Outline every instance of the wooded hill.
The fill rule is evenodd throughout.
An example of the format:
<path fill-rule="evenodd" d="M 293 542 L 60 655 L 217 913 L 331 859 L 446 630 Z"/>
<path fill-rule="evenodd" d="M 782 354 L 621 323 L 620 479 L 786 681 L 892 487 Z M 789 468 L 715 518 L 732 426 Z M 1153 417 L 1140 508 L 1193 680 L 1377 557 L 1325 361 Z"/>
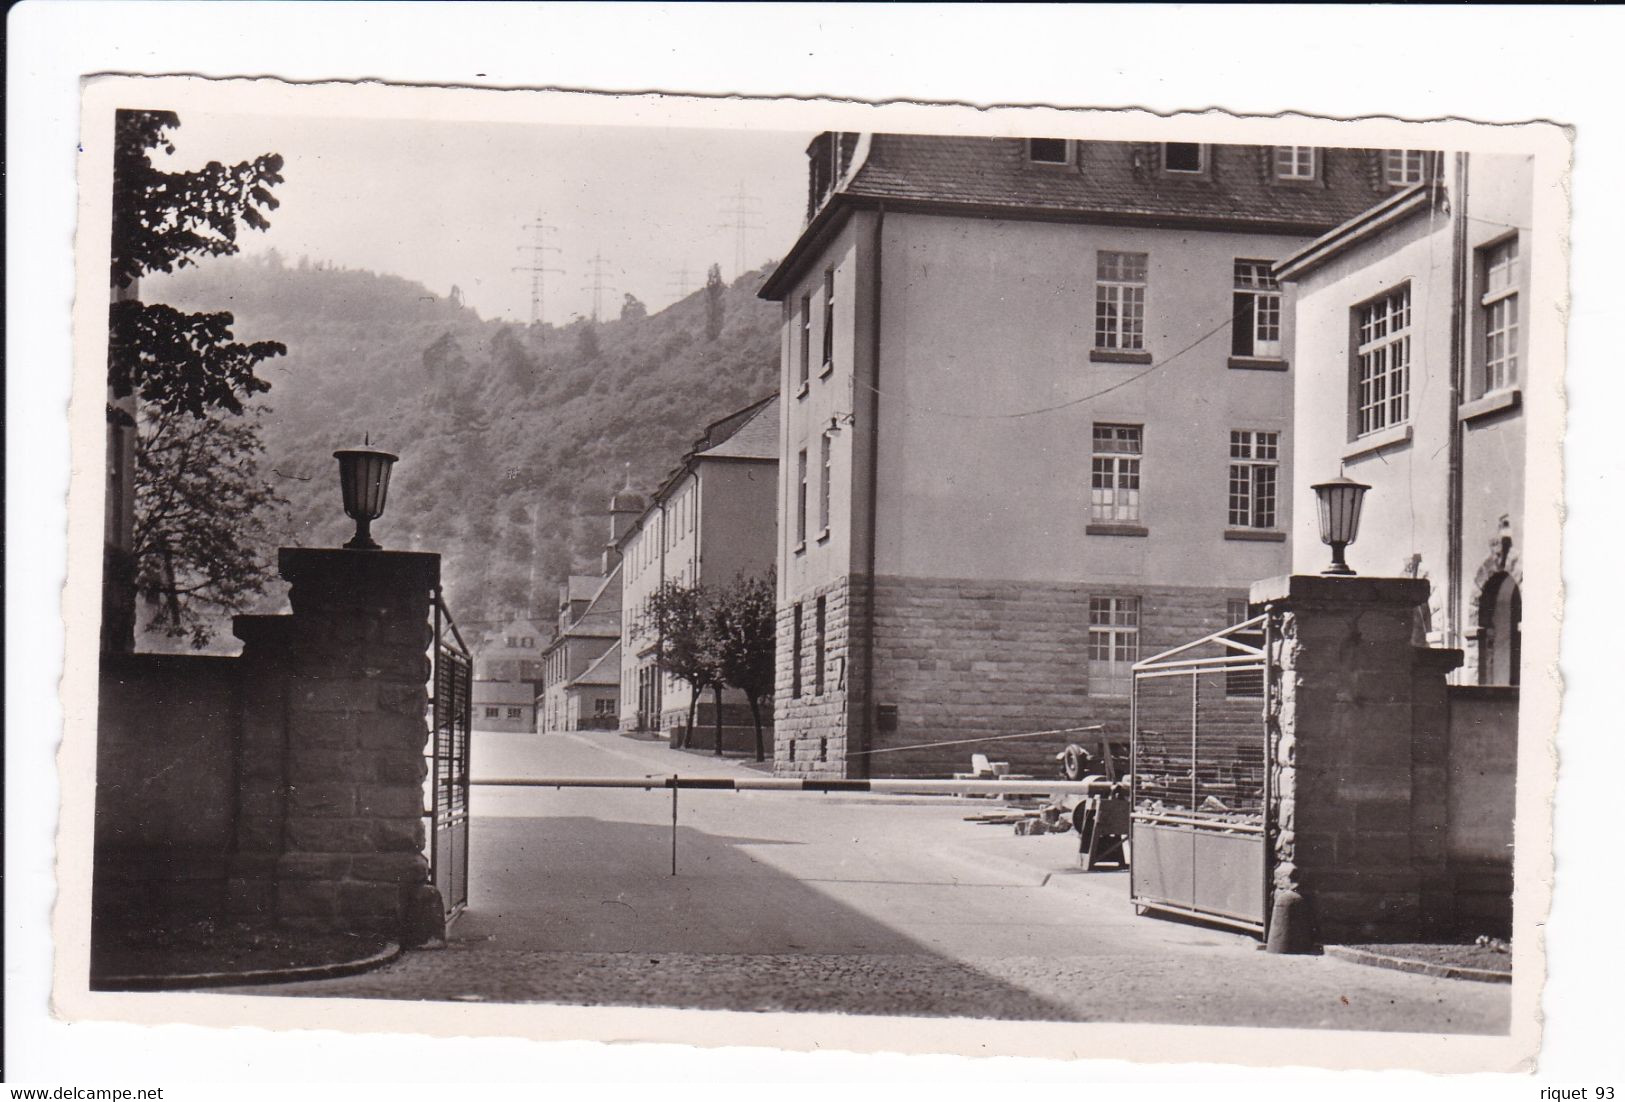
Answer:
<path fill-rule="evenodd" d="M 372 531 L 385 548 L 440 551 L 449 604 L 459 622 L 473 628 L 526 610 L 533 598 L 544 623 L 555 615 L 557 583 L 568 573 L 595 573 L 609 531 L 608 500 L 626 479 L 647 496 L 707 425 L 777 386 L 779 312 L 755 296 L 771 265 L 720 288 L 720 327 L 710 340 L 705 287 L 656 314 L 558 326 L 485 321 L 459 301 L 395 276 L 287 262 L 271 257 L 221 259 L 142 283 L 142 297 L 188 310 L 231 310 L 237 341 L 281 340 L 288 355 L 263 363 L 258 372 L 273 385 L 264 399 L 265 474 L 291 503 L 282 544 L 334 547 L 346 540 L 353 524 L 343 516 L 332 452 L 363 440 L 399 454 L 386 513 Z"/>

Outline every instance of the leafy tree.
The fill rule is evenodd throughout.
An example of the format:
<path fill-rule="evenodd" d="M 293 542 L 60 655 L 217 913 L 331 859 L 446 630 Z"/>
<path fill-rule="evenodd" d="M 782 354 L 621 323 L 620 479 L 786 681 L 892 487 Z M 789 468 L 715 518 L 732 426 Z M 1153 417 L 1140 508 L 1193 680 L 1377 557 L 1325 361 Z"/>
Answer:
<path fill-rule="evenodd" d="M 266 410 L 256 408 L 249 419 L 210 413 L 200 417 L 149 403 L 143 408 L 137 435 L 135 550 L 137 592 L 156 610 L 148 627 L 172 638 L 190 637 L 194 649 L 209 644 L 219 615 L 240 610 L 262 594 L 273 576 L 267 551 L 276 538 L 287 502 L 260 474 L 261 444 L 257 420 Z"/>
<path fill-rule="evenodd" d="M 141 276 L 195 265 L 198 257 L 236 254 L 238 222 L 263 231 L 270 226 L 263 212 L 279 205 L 268 189 L 281 181 L 282 157 L 273 153 L 228 168 L 215 161 L 193 172 L 165 172 L 152 164 L 151 151 L 175 152 L 167 134 L 181 125 L 172 112 L 120 110 L 115 117 L 111 287 L 126 290 Z M 162 304 L 145 304 L 130 298 L 110 306 L 109 385 L 114 399 L 134 394 L 166 411 L 183 411 L 200 418 L 211 408 L 242 413 L 242 399 L 270 388 L 253 370 L 260 361 L 287 351 L 281 343 L 266 341 L 243 345 L 232 340 L 230 312 L 187 314 Z"/>
<path fill-rule="evenodd" d="M 584 320 L 578 323 L 577 340 L 577 351 L 582 359 L 588 361 L 597 359 L 601 353 L 596 324 L 588 320 Z"/>
<path fill-rule="evenodd" d="M 691 689 L 686 735 L 692 736 L 697 700 L 706 689 L 719 687 L 720 679 L 712 629 L 713 619 L 710 609 L 710 596 L 703 585 L 685 586 L 669 581 L 663 583 L 649 598 L 648 613 L 655 638 L 654 655 L 659 667 L 688 684 Z M 720 707 L 716 735 L 716 753 L 721 754 Z"/>
<path fill-rule="evenodd" d="M 626 293 L 620 313 L 620 319 L 624 321 L 636 321 L 647 317 L 647 307 L 631 293 Z"/>
<path fill-rule="evenodd" d="M 723 295 L 724 287 L 719 264 L 713 263 L 709 268 L 705 285 L 706 337 L 708 341 L 715 341 L 721 334 L 723 323 Z"/>
<path fill-rule="evenodd" d="M 776 620 L 776 586 L 771 569 L 766 578 L 740 577 L 714 595 L 711 611 L 711 627 L 719 680 L 740 690 L 747 698 L 754 725 L 756 761 L 764 761 L 763 729 L 760 706 L 762 699 L 773 691 L 775 674 Z"/>

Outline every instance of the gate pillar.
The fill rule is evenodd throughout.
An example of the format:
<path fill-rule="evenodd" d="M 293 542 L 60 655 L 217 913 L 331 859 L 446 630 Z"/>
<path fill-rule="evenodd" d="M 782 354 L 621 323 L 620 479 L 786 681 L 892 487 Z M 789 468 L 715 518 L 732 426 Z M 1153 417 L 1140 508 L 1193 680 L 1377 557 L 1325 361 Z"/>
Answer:
<path fill-rule="evenodd" d="M 442 933 L 443 909 L 428 874 L 423 816 L 429 663 L 431 593 L 439 582 L 439 555 L 426 553 L 286 548 L 279 552 L 280 574 L 289 581 L 292 615 L 285 630 L 287 794 L 282 847 L 275 874 L 277 914 L 282 923 L 326 930 L 380 932 L 419 944 Z"/>
<path fill-rule="evenodd" d="M 1463 659 L 1458 650 L 1433 650 L 1412 645 L 1413 611 L 1428 600 L 1430 584 L 1424 579 L 1292 575 L 1255 583 L 1250 598 L 1270 616 L 1272 690 L 1267 709 L 1271 778 L 1270 836 L 1275 904 L 1268 942 L 1272 952 L 1304 951 L 1318 943 L 1414 940 L 1437 932 L 1450 921 L 1445 856 L 1448 724 L 1445 678 Z"/>

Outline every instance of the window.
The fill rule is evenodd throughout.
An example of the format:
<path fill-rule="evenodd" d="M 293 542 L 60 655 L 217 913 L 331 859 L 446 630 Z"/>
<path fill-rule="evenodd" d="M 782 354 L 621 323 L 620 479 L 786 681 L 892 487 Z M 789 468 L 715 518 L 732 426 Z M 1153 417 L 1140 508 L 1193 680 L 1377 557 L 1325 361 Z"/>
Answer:
<path fill-rule="evenodd" d="M 1385 150 L 1384 155 L 1384 179 L 1387 184 L 1393 186 L 1406 186 L 1421 183 L 1425 177 L 1427 155 L 1425 151 L 1417 150 Z"/>
<path fill-rule="evenodd" d="M 1518 287 L 1518 240 L 1514 237 L 1484 250 L 1482 271 L 1484 292 L 1481 298 L 1484 332 L 1483 392 L 1490 392 L 1514 386 L 1519 380 L 1517 344 L 1519 324 Z"/>
<path fill-rule="evenodd" d="M 500 714 L 500 710 L 498 707 L 488 706 L 484 710 L 484 714 L 485 718 L 498 718 Z"/>
<path fill-rule="evenodd" d="M 1276 178 L 1292 180 L 1312 180 L 1315 176 L 1315 148 L 1306 146 L 1275 146 L 1274 151 L 1274 171 Z"/>
<path fill-rule="evenodd" d="M 1199 173 L 1205 170 L 1205 147 L 1198 143 L 1162 143 L 1162 166 L 1165 172 L 1184 173 Z"/>
<path fill-rule="evenodd" d="M 1089 692 L 1091 696 L 1129 696 L 1132 680 L 1132 665 L 1138 660 L 1139 638 L 1139 599 L 1134 597 L 1090 597 L 1089 602 Z"/>
<path fill-rule="evenodd" d="M 1271 261 L 1238 259 L 1234 263 L 1234 276 L 1232 338 L 1232 354 L 1236 356 L 1263 358 L 1280 358 L 1282 354 L 1281 311 L 1281 293 L 1271 271 Z"/>
<path fill-rule="evenodd" d="M 615 700 L 611 699 L 597 698 L 594 702 L 594 713 L 597 718 L 608 718 L 613 717 L 616 713 Z"/>
<path fill-rule="evenodd" d="M 1274 431 L 1237 430 L 1230 433 L 1229 500 L 1228 523 L 1232 528 L 1274 529 L 1277 522 L 1277 504 L 1279 433 Z"/>
<path fill-rule="evenodd" d="M 1143 431 L 1140 425 L 1097 424 L 1093 426 L 1091 478 L 1091 520 L 1099 522 L 1137 522 L 1140 517 L 1140 464 Z"/>
<path fill-rule="evenodd" d="M 810 373 L 810 345 L 812 324 L 811 309 L 811 295 L 802 295 L 800 302 L 798 367 L 798 382 L 803 388 L 808 385 Z"/>
<path fill-rule="evenodd" d="M 1262 670 L 1238 670 L 1225 673 L 1226 698 L 1261 698 L 1263 694 L 1263 683 L 1264 675 Z M 1233 626 L 1247 621 L 1253 615 L 1246 599 L 1226 599 L 1226 626 Z M 1230 637 L 1237 642 L 1262 649 L 1264 642 L 1263 630 L 1261 626 L 1254 630 L 1236 633 Z M 1240 651 L 1229 651 L 1234 655 L 1241 655 Z"/>
<path fill-rule="evenodd" d="M 1070 143 L 1067 139 L 1044 138 L 1029 138 L 1027 142 L 1027 158 L 1031 163 L 1063 165 L 1070 163 Z"/>
<path fill-rule="evenodd" d="M 826 597 L 821 595 L 817 598 L 815 608 L 815 641 L 813 681 L 815 695 L 822 695 L 825 689 L 826 633 Z"/>
<path fill-rule="evenodd" d="M 828 432 L 821 436 L 820 456 L 819 523 L 821 535 L 828 535 L 830 516 L 831 468 L 832 441 Z"/>
<path fill-rule="evenodd" d="M 522 718 L 522 709 L 519 707 L 509 707 L 507 710 L 507 718 L 511 720 L 517 720 Z"/>
<path fill-rule="evenodd" d="M 802 605 L 798 602 L 793 607 L 792 644 L 792 679 L 791 694 L 792 698 L 799 699 L 802 695 L 802 654 L 803 614 Z"/>
<path fill-rule="evenodd" d="M 804 546 L 806 540 L 808 495 L 807 474 L 808 457 L 806 449 L 801 449 L 798 454 L 798 490 L 796 528 L 798 548 Z"/>
<path fill-rule="evenodd" d="M 1143 348 L 1147 263 L 1147 253 L 1103 252 L 1097 254 L 1097 285 L 1095 327 L 1095 346 L 1100 349 L 1139 350 Z"/>
<path fill-rule="evenodd" d="M 1410 288 L 1405 286 L 1357 309 L 1356 389 L 1357 409 L 1357 435 L 1363 436 L 1408 421 L 1408 400 L 1410 355 Z"/>
<path fill-rule="evenodd" d="M 835 274 L 833 269 L 827 269 L 824 274 L 824 296 L 822 346 L 822 370 L 831 370 L 833 363 L 835 309 Z"/>

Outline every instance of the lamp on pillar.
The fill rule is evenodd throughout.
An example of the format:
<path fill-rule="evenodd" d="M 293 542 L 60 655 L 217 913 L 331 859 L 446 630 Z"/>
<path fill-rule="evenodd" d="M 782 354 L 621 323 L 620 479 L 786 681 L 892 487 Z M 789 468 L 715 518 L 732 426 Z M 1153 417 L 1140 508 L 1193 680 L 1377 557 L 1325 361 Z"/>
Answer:
<path fill-rule="evenodd" d="M 1371 488 L 1341 475 L 1334 480 L 1313 485 L 1317 500 L 1321 540 L 1332 547 L 1333 558 L 1330 565 L 1320 573 L 1324 576 L 1346 576 L 1356 574 L 1345 562 L 1345 548 L 1354 542 L 1357 535 L 1364 495 Z"/>
<path fill-rule="evenodd" d="M 370 447 L 370 435 L 365 447 L 335 451 L 334 455 L 339 461 L 341 486 L 345 513 L 356 520 L 356 532 L 354 538 L 343 546 L 348 549 L 374 550 L 381 546 L 370 537 L 370 523 L 384 513 L 391 470 L 398 456 Z"/>

